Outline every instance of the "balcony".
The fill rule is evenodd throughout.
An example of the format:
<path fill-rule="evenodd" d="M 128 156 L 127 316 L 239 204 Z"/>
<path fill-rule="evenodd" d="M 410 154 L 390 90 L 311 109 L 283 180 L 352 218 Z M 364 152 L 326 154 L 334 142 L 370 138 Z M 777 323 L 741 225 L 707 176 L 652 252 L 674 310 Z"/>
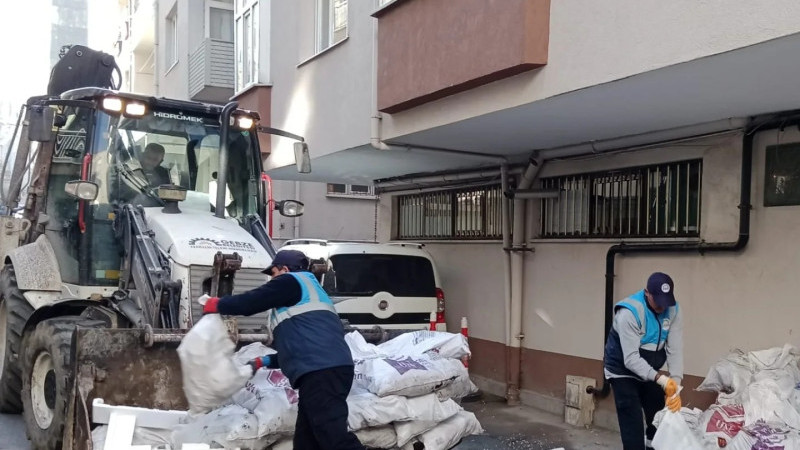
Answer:
<path fill-rule="evenodd" d="M 435 100 L 544 66 L 547 62 L 549 37 L 550 0 L 460 0 L 456 8 L 451 0 L 396 0 L 374 14 L 378 21 L 378 107 L 382 112 L 395 113 Z"/>
<path fill-rule="evenodd" d="M 195 51 L 189 57 L 189 95 L 192 100 L 213 103 L 225 103 L 234 95 L 234 43 L 209 39 L 205 39 Z"/>

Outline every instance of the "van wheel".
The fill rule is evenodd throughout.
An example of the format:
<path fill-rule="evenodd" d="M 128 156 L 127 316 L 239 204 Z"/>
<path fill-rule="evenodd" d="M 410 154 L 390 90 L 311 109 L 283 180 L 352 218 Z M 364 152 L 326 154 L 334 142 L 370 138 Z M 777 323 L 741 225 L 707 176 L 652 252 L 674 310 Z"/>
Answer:
<path fill-rule="evenodd" d="M 20 360 L 22 335 L 25 324 L 33 312 L 33 309 L 19 290 L 13 266 L 8 264 L 0 272 L 0 325 L 0 412 L 7 413 L 22 413 L 22 406 L 20 394 L 22 387 Z"/>
<path fill-rule="evenodd" d="M 73 381 L 71 362 L 71 344 L 73 332 L 78 325 L 90 327 L 102 325 L 101 322 L 88 320 L 75 316 L 66 316 L 42 321 L 33 330 L 26 333 L 23 342 L 24 356 L 22 360 L 22 401 L 24 408 L 23 414 L 29 439 L 34 450 L 61 448 L 66 415 Z"/>

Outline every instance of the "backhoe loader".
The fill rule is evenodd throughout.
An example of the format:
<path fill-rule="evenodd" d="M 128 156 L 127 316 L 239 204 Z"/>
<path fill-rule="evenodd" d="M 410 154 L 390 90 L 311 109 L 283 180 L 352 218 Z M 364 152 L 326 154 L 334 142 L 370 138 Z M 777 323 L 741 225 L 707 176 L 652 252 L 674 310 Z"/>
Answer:
<path fill-rule="evenodd" d="M 195 300 L 203 294 L 220 295 L 246 291 L 267 281 L 260 271 L 269 264 L 276 251 L 263 224 L 268 212 L 262 173 L 262 159 L 257 136 L 259 130 L 295 139 L 298 154 L 308 153 L 302 138 L 285 131 L 258 126 L 258 113 L 239 109 L 235 101 L 223 106 L 124 93 L 103 87 L 81 86 L 59 94 L 30 98 L 22 110 L 11 180 L 3 195 L 0 247 L 0 411 L 22 413 L 33 449 L 91 449 L 91 407 L 93 398 L 104 398 L 104 403 L 165 409 L 187 409 L 176 346 L 203 311 Z M 239 342 L 271 341 L 264 314 L 227 320 L 233 337 Z M 302 214 L 302 203 L 288 200 L 278 203 L 280 213 L 289 217 Z M 170 178 L 153 184 L 152 156 L 144 155 L 154 147 L 159 171 Z"/>

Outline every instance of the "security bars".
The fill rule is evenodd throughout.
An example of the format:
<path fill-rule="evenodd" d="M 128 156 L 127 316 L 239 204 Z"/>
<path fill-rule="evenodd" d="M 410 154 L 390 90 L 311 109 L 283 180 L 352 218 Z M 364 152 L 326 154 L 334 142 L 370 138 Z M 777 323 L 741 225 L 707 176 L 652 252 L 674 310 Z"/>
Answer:
<path fill-rule="evenodd" d="M 502 237 L 502 227 L 501 204 L 503 197 L 500 185 L 465 188 L 398 196 L 398 239 L 459 239 L 463 240 L 478 239 L 498 239 Z"/>
<path fill-rule="evenodd" d="M 542 199 L 540 205 L 540 237 L 546 238 L 689 237 L 699 236 L 702 159 L 594 173 L 543 178 L 540 185 L 544 189 L 558 189 L 561 194 L 556 198 Z"/>

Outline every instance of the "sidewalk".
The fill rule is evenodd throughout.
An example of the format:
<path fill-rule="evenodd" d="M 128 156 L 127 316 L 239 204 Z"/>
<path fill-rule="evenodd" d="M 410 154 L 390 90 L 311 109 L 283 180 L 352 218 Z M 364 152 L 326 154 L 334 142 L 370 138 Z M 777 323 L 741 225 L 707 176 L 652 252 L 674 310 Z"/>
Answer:
<path fill-rule="evenodd" d="M 622 449 L 621 440 L 617 433 L 600 429 L 582 429 L 565 424 L 563 418 L 526 406 L 511 407 L 506 405 L 504 399 L 490 394 L 484 394 L 481 400 L 471 403 L 465 403 L 461 406 L 474 413 L 485 429 L 485 434 L 466 438 L 455 448 L 459 450 L 548 450 L 562 448 L 566 450 L 591 449 Z"/>

